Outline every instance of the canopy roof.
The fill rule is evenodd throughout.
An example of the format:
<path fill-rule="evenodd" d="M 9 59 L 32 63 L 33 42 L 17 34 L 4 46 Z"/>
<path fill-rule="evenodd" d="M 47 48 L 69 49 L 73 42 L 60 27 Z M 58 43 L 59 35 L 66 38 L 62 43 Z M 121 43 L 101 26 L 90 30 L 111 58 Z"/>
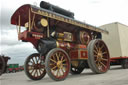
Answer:
<path fill-rule="evenodd" d="M 24 24 L 29 21 L 29 11 L 31 16 L 30 18 L 32 19 L 33 14 L 37 14 L 38 15 L 43 16 L 54 19 L 60 21 L 70 24 L 72 24 L 72 25 L 87 29 L 92 30 L 94 31 L 108 34 L 108 31 L 104 30 L 94 26 L 90 25 L 86 23 L 81 22 L 72 18 L 64 16 L 64 15 L 53 12 L 45 9 L 41 8 L 28 4 L 24 5 L 18 8 L 12 16 L 11 19 L 11 24 L 16 25 L 18 24 L 19 17 L 20 15 L 20 25 L 22 26 L 26 25 Z"/>

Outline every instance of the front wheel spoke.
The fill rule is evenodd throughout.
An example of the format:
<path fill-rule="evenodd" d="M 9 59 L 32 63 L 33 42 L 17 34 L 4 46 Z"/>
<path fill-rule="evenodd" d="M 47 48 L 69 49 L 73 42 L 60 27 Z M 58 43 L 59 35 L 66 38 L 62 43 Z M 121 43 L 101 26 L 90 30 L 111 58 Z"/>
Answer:
<path fill-rule="evenodd" d="M 35 69 L 34 77 L 36 75 L 37 71 L 37 69 Z"/>
<path fill-rule="evenodd" d="M 61 59 L 62 62 L 64 56 L 62 56 Z"/>
<path fill-rule="evenodd" d="M 62 73 L 64 74 L 63 68 L 61 68 Z"/>
<path fill-rule="evenodd" d="M 59 70 L 57 68 L 57 72 L 56 76 L 58 76 Z"/>
<path fill-rule="evenodd" d="M 53 70 L 58 67 L 56 66 L 55 66 L 50 69 Z"/>
<path fill-rule="evenodd" d="M 32 59 L 32 60 L 35 65 L 35 62 L 33 58 Z"/>
<path fill-rule="evenodd" d="M 38 62 L 37 57 L 39 56 L 35 57 L 37 63 L 38 65 Z"/>
<path fill-rule="evenodd" d="M 63 62 L 62 63 L 66 61 L 66 59 L 65 59 L 61 61 Z"/>
<path fill-rule="evenodd" d="M 32 70 L 34 68 L 33 65 L 29 65 L 28 68 L 30 70 Z"/>
<path fill-rule="evenodd" d="M 42 70 L 41 68 L 40 71 L 44 72 L 45 69 Z"/>
<path fill-rule="evenodd" d="M 54 55 L 53 57 L 52 55 L 53 60 L 56 60 Z"/>
<path fill-rule="evenodd" d="M 31 74 L 34 72 L 34 68 L 30 73 Z"/>
<path fill-rule="evenodd" d="M 38 70 L 35 72 L 37 72 L 37 76 L 40 76 L 38 74 Z"/>
<path fill-rule="evenodd" d="M 55 63 L 51 63 L 48 65 L 52 66 L 57 65 Z"/>
<path fill-rule="evenodd" d="M 33 62 L 31 61 L 28 62 L 33 64 Z"/>
<path fill-rule="evenodd" d="M 60 57 L 61 55 L 60 51 L 59 53 L 58 53 Z"/>
<path fill-rule="evenodd" d="M 63 66 L 67 66 L 67 64 L 62 64 Z"/>
<path fill-rule="evenodd" d="M 51 59 L 50 59 L 52 62 L 57 63 L 55 60 Z"/>
<path fill-rule="evenodd" d="M 59 57 L 57 53 L 56 54 L 57 59 L 59 62 Z"/>
<path fill-rule="evenodd" d="M 39 70 L 40 76 L 42 74 L 40 68 Z"/>

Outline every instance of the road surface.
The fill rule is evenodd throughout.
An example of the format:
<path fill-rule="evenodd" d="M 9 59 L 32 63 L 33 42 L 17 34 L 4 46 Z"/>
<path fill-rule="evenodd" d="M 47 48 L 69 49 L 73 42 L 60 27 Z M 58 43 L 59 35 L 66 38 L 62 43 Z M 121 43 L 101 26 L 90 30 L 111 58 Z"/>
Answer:
<path fill-rule="evenodd" d="M 77 75 L 73 75 L 69 74 L 69 76 L 65 79 L 67 80 L 56 82 L 58 81 L 54 81 L 49 78 L 47 74 L 42 80 L 36 81 L 30 80 L 25 74 L 23 70 L 23 72 L 19 72 L 15 73 L 4 74 L 1 76 L 0 77 L 0 85 L 128 85 L 128 69 L 122 69 L 121 66 L 114 66 L 112 67 L 111 67 L 109 71 L 107 73 L 103 74 L 95 74 L 89 69 L 85 69 L 81 74 Z"/>

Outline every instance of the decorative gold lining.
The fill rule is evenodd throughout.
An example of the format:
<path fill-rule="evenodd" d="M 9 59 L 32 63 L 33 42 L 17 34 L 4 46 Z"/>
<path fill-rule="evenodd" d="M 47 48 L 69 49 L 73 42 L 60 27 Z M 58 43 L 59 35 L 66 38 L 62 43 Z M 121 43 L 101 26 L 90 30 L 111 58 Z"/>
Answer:
<path fill-rule="evenodd" d="M 88 58 L 83 58 L 82 55 L 81 51 L 86 51 L 86 50 L 81 50 L 81 49 L 78 49 L 78 50 L 72 50 L 70 53 L 71 54 L 71 52 L 78 52 L 78 55 L 77 56 L 78 56 L 78 59 L 75 59 L 75 60 L 81 60 L 82 59 L 82 60 L 87 60 Z M 74 60 L 73 58 L 72 60 Z M 71 55 L 72 56 L 72 55 Z"/>
<path fill-rule="evenodd" d="M 80 22 L 74 20 L 69 18 L 65 18 L 61 16 L 57 16 L 56 14 L 50 13 L 43 10 L 41 10 L 35 11 L 31 6 L 31 11 L 36 14 L 41 15 L 54 19 L 64 22 L 75 25 L 81 27 L 92 30 L 105 33 L 108 34 L 108 32 L 102 30 L 95 27 L 90 26 Z"/>

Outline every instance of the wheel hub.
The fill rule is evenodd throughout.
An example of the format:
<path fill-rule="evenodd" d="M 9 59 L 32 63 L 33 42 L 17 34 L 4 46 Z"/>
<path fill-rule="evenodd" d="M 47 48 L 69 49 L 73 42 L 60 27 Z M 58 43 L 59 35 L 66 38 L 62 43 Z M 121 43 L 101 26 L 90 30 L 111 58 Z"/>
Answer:
<path fill-rule="evenodd" d="M 101 52 L 99 52 L 97 56 L 98 56 L 98 61 L 101 61 L 103 56 Z"/>
<path fill-rule="evenodd" d="M 35 64 L 34 67 L 36 69 L 40 69 L 41 65 L 39 64 Z"/>
<path fill-rule="evenodd" d="M 57 63 L 57 67 L 60 68 L 62 68 L 62 61 L 58 61 Z"/>

